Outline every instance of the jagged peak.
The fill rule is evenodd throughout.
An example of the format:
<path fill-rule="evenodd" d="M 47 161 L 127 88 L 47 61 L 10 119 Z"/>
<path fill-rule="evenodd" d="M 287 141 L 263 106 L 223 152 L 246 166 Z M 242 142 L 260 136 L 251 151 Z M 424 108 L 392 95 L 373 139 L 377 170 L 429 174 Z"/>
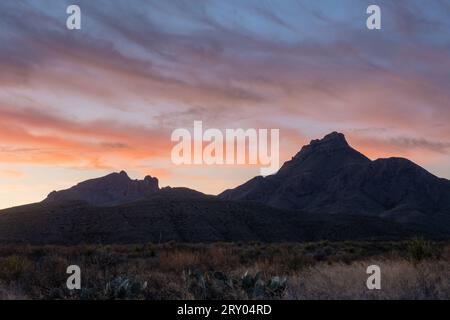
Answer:
<path fill-rule="evenodd" d="M 310 145 L 326 144 L 333 145 L 348 146 L 348 144 L 346 140 L 345 135 L 336 131 L 331 133 L 324 136 L 324 138 L 320 139 L 311 140 Z"/>
<path fill-rule="evenodd" d="M 151 175 L 146 175 L 143 180 L 147 185 L 151 184 L 156 186 L 156 188 L 159 188 L 159 182 L 158 178 L 150 176 Z"/>
<path fill-rule="evenodd" d="M 303 146 L 294 158 L 302 157 L 302 155 L 309 154 L 310 152 L 322 150 L 327 151 L 335 150 L 336 149 L 347 148 L 351 149 L 351 148 L 346 139 L 344 134 L 335 131 L 326 135 L 321 139 L 316 139 L 312 140 L 308 145 Z"/>
<path fill-rule="evenodd" d="M 118 172 L 114 172 L 102 177 L 92 179 L 81 182 L 71 188 L 63 190 L 51 192 L 44 201 L 61 201 L 78 200 L 87 202 L 94 205 L 113 205 L 136 200 L 142 198 L 151 193 L 159 190 L 159 182 L 157 178 L 148 175 L 142 180 L 132 180 L 124 170 Z"/>
<path fill-rule="evenodd" d="M 323 168 L 338 168 L 345 164 L 361 162 L 370 162 L 370 159 L 354 149 L 348 144 L 344 134 L 337 132 L 333 132 L 326 135 L 321 139 L 316 139 L 311 141 L 310 144 L 303 146 L 299 152 L 289 161 L 285 162 L 278 172 L 281 174 L 292 174 L 292 170 L 311 168 L 315 166 Z"/>
<path fill-rule="evenodd" d="M 123 170 L 119 172 L 119 175 L 122 176 L 129 178 L 129 177 L 126 171 Z"/>

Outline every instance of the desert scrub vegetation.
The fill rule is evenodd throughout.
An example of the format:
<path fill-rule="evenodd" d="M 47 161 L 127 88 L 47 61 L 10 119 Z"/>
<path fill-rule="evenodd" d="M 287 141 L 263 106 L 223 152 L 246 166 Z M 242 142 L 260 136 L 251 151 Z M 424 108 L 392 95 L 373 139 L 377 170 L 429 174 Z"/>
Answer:
<path fill-rule="evenodd" d="M 362 241 L 266 244 L 257 242 L 247 243 L 183 244 L 171 242 L 161 244 L 119 245 L 41 246 L 13 245 L 0 245 L 0 299 L 450 299 L 450 244 L 443 242 L 430 242 L 419 239 L 398 242 Z M 373 264 L 380 265 L 382 274 L 380 290 L 369 291 L 366 287 L 366 267 Z M 82 290 L 69 291 L 66 287 L 67 267 L 74 264 L 81 267 Z"/>

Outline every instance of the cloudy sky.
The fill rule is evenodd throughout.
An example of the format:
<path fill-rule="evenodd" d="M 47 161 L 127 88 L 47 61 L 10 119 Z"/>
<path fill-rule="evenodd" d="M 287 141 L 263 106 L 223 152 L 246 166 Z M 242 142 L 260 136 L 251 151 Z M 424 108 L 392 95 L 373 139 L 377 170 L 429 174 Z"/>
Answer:
<path fill-rule="evenodd" d="M 149 174 L 158 177 L 162 186 L 186 186 L 212 194 L 237 185 L 258 174 L 258 166 L 174 166 L 170 159 L 171 148 L 170 133 L 177 128 L 193 128 L 193 120 L 202 120 L 205 127 L 220 128 L 280 128 L 281 160 L 287 160 L 305 144 L 332 131 L 342 131 L 352 145 L 373 159 L 394 156 L 408 157 L 438 176 L 450 178 L 450 0 L 423 1 L 305 0 L 252 0 L 88 1 L 1 0 L 0 5 L 0 208 L 41 200 L 51 191 L 68 187 L 82 180 L 103 175 L 113 171 L 126 170 L 133 179 Z M 82 30 L 70 31 L 66 29 L 66 9 L 69 4 L 79 4 L 82 12 Z M 382 30 L 371 31 L 366 28 L 366 9 L 369 4 L 378 4 L 382 11 Z"/>

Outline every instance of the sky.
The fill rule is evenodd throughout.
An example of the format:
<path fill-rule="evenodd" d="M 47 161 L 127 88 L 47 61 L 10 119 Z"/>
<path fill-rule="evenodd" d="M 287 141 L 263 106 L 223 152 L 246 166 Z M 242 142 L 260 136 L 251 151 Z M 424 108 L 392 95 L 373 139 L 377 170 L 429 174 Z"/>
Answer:
<path fill-rule="evenodd" d="M 193 128 L 194 120 L 200 120 L 208 128 L 278 128 L 280 132 L 280 154 L 282 162 L 288 160 L 310 141 L 333 131 L 343 132 L 351 145 L 372 159 L 396 156 L 409 158 L 439 177 L 450 177 L 450 0 L 425 1 L 421 0 L 371 1 L 359 0 L 277 0 L 230 0 L 112 1 L 2 0 L 0 4 L 0 209 L 42 200 L 49 192 L 66 188 L 84 180 L 124 169 L 133 178 L 141 179 L 146 175 L 157 176 L 161 186 L 186 186 L 212 195 L 234 187 L 259 174 L 259 166 L 243 165 L 238 166 L 174 165 L 171 161 L 171 132 L 178 128 Z M 381 7 L 381 30 L 368 30 L 366 9 L 371 3 Z M 81 7 L 81 30 L 68 30 L 66 9 L 72 3 Z"/>

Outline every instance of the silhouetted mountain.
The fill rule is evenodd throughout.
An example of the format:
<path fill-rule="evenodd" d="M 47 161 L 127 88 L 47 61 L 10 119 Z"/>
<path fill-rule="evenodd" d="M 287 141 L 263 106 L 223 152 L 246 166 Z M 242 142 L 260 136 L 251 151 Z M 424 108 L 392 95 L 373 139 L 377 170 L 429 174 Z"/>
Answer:
<path fill-rule="evenodd" d="M 276 174 L 265 177 L 257 177 L 234 189 L 223 192 L 218 198 L 226 200 L 253 201 L 278 208 L 300 210 L 312 213 L 372 215 L 389 216 L 399 221 L 416 221 L 443 215 L 450 216 L 450 181 L 436 177 L 419 166 L 406 159 L 398 158 L 380 159 L 372 161 L 349 146 L 343 134 L 334 132 L 326 136 L 321 140 L 314 140 L 290 160 L 285 163 Z"/>
<path fill-rule="evenodd" d="M 147 175 L 143 180 L 131 180 L 124 170 L 119 173 L 113 173 L 103 177 L 89 180 L 80 183 L 66 190 L 51 192 L 44 201 L 47 202 L 61 202 L 77 200 L 82 201 L 95 206 L 110 206 L 135 201 L 143 198 L 159 190 L 158 179 Z"/>
<path fill-rule="evenodd" d="M 131 180 L 125 172 L 114 173 L 101 178 L 85 181 L 69 189 L 51 193 L 43 202 L 0 211 L 0 242 L 17 242 L 39 244 L 120 243 L 162 242 L 171 240 L 189 242 L 234 241 L 266 241 L 270 242 L 293 241 L 382 239 L 402 239 L 414 236 L 422 236 L 430 238 L 450 238 L 450 181 L 436 177 L 407 159 L 394 158 L 372 161 L 349 146 L 344 136 L 339 133 L 332 133 L 319 140 L 314 140 L 290 160 L 285 163 L 276 174 L 266 177 L 257 177 L 232 190 L 228 190 L 216 197 L 185 188 L 159 188 L 157 179 L 148 176 L 141 180 Z"/>

